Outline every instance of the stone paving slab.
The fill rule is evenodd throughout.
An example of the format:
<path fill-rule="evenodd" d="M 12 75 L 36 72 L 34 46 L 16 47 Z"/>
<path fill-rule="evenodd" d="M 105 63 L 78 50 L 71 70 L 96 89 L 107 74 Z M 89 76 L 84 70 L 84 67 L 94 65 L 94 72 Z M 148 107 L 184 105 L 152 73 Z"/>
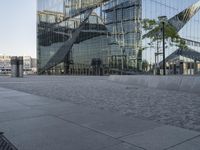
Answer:
<path fill-rule="evenodd" d="M 1 96 L 0 101 L 0 114 L 2 112 L 6 112 L 20 110 L 27 109 L 30 108 L 26 106 L 15 101 L 8 99 L 2 98 Z"/>
<path fill-rule="evenodd" d="M 140 119 L 124 117 L 114 113 L 105 111 L 98 111 L 94 112 L 86 111 L 82 113 L 78 113 L 64 114 L 60 116 L 59 117 L 63 119 L 71 121 L 81 125 L 95 130 L 106 134 L 116 138 L 119 138 L 130 134 L 134 134 L 140 132 L 141 132 L 155 128 L 162 125 L 157 123 L 149 121 L 145 121 Z"/>
<path fill-rule="evenodd" d="M 170 150 L 200 150 L 200 137 L 196 137 L 198 138 L 193 139 L 178 145 L 174 147 L 169 149 Z"/>
<path fill-rule="evenodd" d="M 79 126 L 73 124 L 51 116 L 44 116 L 40 117 L 28 119 L 13 121 L 2 123 L 0 125 L 0 130 L 5 132 L 5 134 L 11 141 L 20 150 L 91 150 L 97 150 L 104 147 L 120 143 L 120 141 L 107 136 Z"/>
<path fill-rule="evenodd" d="M 0 86 L 0 92 L 4 92 L 8 91 L 8 89 L 2 88 Z M 9 91 L 11 91 L 10 89 Z"/>
<path fill-rule="evenodd" d="M 0 77 L 0 87 L 3 87 L 16 90 L 22 91 L 33 94 L 48 97 L 54 99 L 58 99 L 62 101 L 70 102 L 74 103 L 78 103 L 82 105 L 87 105 L 91 107 L 97 107 L 116 111 L 134 118 L 134 117 L 143 118 L 148 120 L 152 120 L 158 122 L 187 129 L 195 130 L 200 132 L 200 122 L 199 124 L 200 116 L 200 95 L 185 92 L 164 90 L 149 88 L 143 88 L 139 86 L 135 86 L 108 81 L 108 77 L 99 77 L 67 76 L 27 76 L 21 79 L 16 78 L 4 77 Z"/>
<path fill-rule="evenodd" d="M 103 150 L 144 150 L 144 149 L 137 147 L 126 143 L 123 143 L 119 144 L 112 146 L 107 147 L 102 149 Z"/>
<path fill-rule="evenodd" d="M 67 102 L 60 102 L 60 103 L 38 106 L 32 107 L 35 109 L 45 111 L 47 112 L 51 115 L 59 116 L 63 114 L 80 113 L 88 112 L 92 113 L 96 111 L 98 111 L 94 108 L 88 107 L 84 107 L 80 105 Z"/>
<path fill-rule="evenodd" d="M 59 100 L 52 99 L 44 97 L 33 95 L 22 95 L 24 94 L 20 95 L 21 94 L 17 95 L 13 97 L 14 96 L 10 97 L 6 97 L 5 99 L 14 100 L 14 101 L 25 105 L 26 106 L 31 106 L 29 107 L 36 106 L 37 106 L 49 104 L 54 104 L 60 102 Z"/>
<path fill-rule="evenodd" d="M 38 110 L 28 108 L 26 109 L 13 111 L 5 112 L 1 112 L 0 115 L 0 123 L 9 121 L 18 120 L 24 119 L 27 118 L 38 117 L 43 115 L 47 115 L 48 113 L 46 111 Z"/>
<path fill-rule="evenodd" d="M 190 139 L 200 135 L 200 133 L 183 129 L 175 127 L 169 126 L 164 126 L 156 128 L 155 129 L 132 135 L 122 138 L 122 140 L 127 142 L 144 148 L 148 150 L 163 150 L 175 145 L 186 141 Z"/>
<path fill-rule="evenodd" d="M 55 125 L 64 122 L 54 118 L 52 117 L 46 116 L 42 116 L 40 117 L 34 117 L 26 118 L 18 120 L 16 120 L 5 122 L 0 123 L 0 130 L 6 134 L 9 138 L 16 137 L 23 134 L 27 132 L 32 133 L 30 132 L 34 132 L 41 128 L 50 127 L 48 126 L 54 127 Z"/>
<path fill-rule="evenodd" d="M 0 91 L 1 99 L 4 98 L 10 98 L 18 96 L 27 96 L 27 97 L 32 95 L 23 92 L 19 92 L 14 90 L 7 90 L 5 91 Z"/>
<path fill-rule="evenodd" d="M 5 95 L 11 92 L 10 96 L 0 97 L 0 131 L 5 132 L 6 137 L 21 150 L 101 150 L 162 150 L 166 148 L 171 148 L 171 150 L 178 150 L 185 146 L 193 148 L 188 150 L 198 150 L 199 146 L 199 138 L 193 138 L 200 135 L 200 133 L 170 126 L 161 125 L 155 122 L 138 119 L 137 118 L 124 116 L 112 111 L 101 110 L 94 107 L 86 107 L 82 105 L 73 104 L 69 102 L 65 102 L 56 100 L 47 102 L 48 98 L 33 95 L 11 90 L 0 88 L 0 92 Z"/>

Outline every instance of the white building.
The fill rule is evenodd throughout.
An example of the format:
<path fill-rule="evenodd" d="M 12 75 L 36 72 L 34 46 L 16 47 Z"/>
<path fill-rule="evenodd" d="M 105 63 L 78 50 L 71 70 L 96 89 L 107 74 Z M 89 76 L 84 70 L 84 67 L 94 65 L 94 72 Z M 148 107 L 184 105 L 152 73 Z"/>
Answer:
<path fill-rule="evenodd" d="M 24 66 L 24 74 L 35 74 L 37 71 L 36 63 L 36 59 L 31 57 L 32 56 L 24 56 L 23 58 L 24 62 L 23 60 Z M 11 72 L 11 57 L 13 56 L 0 55 L 0 74 L 10 74 Z"/>
<path fill-rule="evenodd" d="M 11 67 L 11 62 L 10 64 L 11 58 L 10 56 L 0 55 L 0 74 L 6 74 L 10 73 Z"/>

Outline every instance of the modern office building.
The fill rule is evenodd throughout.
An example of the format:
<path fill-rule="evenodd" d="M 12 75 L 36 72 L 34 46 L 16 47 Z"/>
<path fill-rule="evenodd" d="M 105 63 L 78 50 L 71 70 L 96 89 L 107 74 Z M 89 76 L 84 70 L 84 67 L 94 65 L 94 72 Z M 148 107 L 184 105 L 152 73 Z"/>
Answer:
<path fill-rule="evenodd" d="M 135 69 L 137 68 L 138 50 L 141 45 L 141 31 L 140 24 L 142 15 L 141 8 L 141 0 L 109 1 L 98 0 L 94 1 L 80 0 L 52 1 L 38 0 L 38 65 L 39 73 L 62 74 L 66 73 L 75 74 L 105 74 L 112 71 L 115 72 L 121 70 L 130 68 Z M 93 12 L 88 12 L 91 8 Z"/>
<path fill-rule="evenodd" d="M 185 49 L 181 49 L 174 44 L 166 44 L 166 70 L 167 74 L 180 74 L 189 75 L 194 74 L 200 72 L 199 61 L 200 63 L 200 25 L 199 27 L 200 21 L 200 0 L 143 0 L 143 18 L 156 19 L 160 16 L 167 16 L 168 21 L 176 30 L 179 34 L 182 39 L 186 42 L 187 48 Z M 143 47 L 149 47 L 143 51 L 143 60 L 147 60 L 149 64 L 149 70 L 152 70 L 157 67 L 160 68 L 161 74 L 163 69 L 162 66 L 163 56 L 162 58 L 162 41 L 154 44 L 154 45 L 149 46 L 150 40 L 146 38 L 143 42 Z M 156 55 L 160 53 L 161 55 Z"/>
<path fill-rule="evenodd" d="M 38 5 L 37 36 L 38 40 L 37 45 L 37 55 L 38 59 L 37 64 L 39 74 L 83 74 L 87 75 L 115 73 L 120 73 L 124 71 L 142 71 L 142 61 L 146 60 L 149 64 L 150 68 L 163 60 L 161 56 L 156 56 L 156 63 L 155 60 L 155 53 L 163 49 L 159 46 L 156 48 L 148 45 L 149 39 L 142 40 L 142 35 L 145 33 L 142 28 L 142 21 L 146 18 L 155 20 L 160 16 L 166 15 L 171 22 L 172 25 L 177 26 L 177 30 L 191 48 L 196 51 L 200 50 L 199 45 L 200 38 L 199 15 L 198 11 L 200 7 L 200 3 L 199 0 L 38 0 Z M 168 56 L 174 52 L 178 48 L 175 46 L 166 49 L 166 56 Z M 181 12 L 184 17 L 189 11 L 189 17 L 185 20 L 179 16 L 175 16 Z M 190 8 L 184 12 L 183 10 L 187 8 Z M 186 57 L 184 61 L 188 61 Z"/>

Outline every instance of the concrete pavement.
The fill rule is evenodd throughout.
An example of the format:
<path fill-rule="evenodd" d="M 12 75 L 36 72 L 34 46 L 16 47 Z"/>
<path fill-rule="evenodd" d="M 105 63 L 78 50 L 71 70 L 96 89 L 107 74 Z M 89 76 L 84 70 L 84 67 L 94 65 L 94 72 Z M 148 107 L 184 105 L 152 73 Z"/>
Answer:
<path fill-rule="evenodd" d="M 200 134 L 199 132 L 161 124 L 151 121 L 125 116 L 114 111 L 110 111 L 103 109 L 98 109 L 94 107 L 89 107 L 60 100 L 44 97 L 4 88 L 0 88 L 0 131 L 4 132 L 6 137 L 20 150 L 199 150 L 200 144 Z"/>
<path fill-rule="evenodd" d="M 174 90 L 168 90 L 152 88 L 147 88 L 140 86 L 135 85 L 129 80 L 130 84 L 128 83 L 121 84 L 116 81 L 110 81 L 109 77 L 87 76 L 25 76 L 24 78 L 20 78 L 0 77 L 0 87 L 11 89 L 50 98 L 42 101 L 42 102 L 34 96 L 36 100 L 30 103 L 32 97 L 27 97 L 27 101 L 23 102 L 29 105 L 34 105 L 42 103 L 44 104 L 49 102 L 53 103 L 56 99 L 57 100 L 79 104 L 90 107 L 94 107 L 116 111 L 124 115 L 155 121 L 164 124 L 170 125 L 200 132 L 200 95 L 187 92 L 178 91 Z M 127 78 L 125 75 L 124 77 L 125 81 Z"/>

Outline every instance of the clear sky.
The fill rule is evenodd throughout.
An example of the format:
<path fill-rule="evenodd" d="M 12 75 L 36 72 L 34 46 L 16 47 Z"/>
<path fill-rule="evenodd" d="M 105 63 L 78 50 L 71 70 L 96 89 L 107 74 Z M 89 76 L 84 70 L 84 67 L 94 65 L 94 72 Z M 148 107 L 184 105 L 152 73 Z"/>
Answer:
<path fill-rule="evenodd" d="M 16 56 L 23 55 L 21 56 L 26 55 L 34 57 L 36 57 L 36 0 L 0 0 L 0 54 L 11 55 L 18 55 Z"/>

